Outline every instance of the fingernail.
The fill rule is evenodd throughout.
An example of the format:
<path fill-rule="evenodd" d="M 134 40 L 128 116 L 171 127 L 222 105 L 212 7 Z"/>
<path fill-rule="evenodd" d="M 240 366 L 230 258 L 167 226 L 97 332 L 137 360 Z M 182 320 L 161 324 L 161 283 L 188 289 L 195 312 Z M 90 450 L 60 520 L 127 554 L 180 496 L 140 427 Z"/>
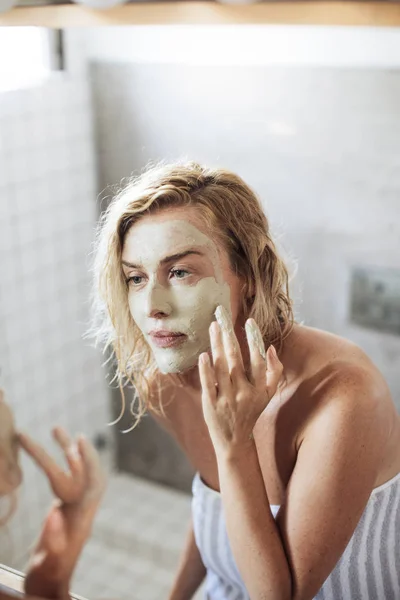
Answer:
<path fill-rule="evenodd" d="M 277 352 L 274 346 L 272 344 L 269 348 L 271 349 L 271 354 L 272 352 L 273 357 L 277 359 L 278 357 Z"/>
<path fill-rule="evenodd" d="M 249 340 L 258 350 L 264 360 L 265 360 L 266 356 L 266 352 L 262 336 L 259 328 L 253 319 L 251 319 L 246 321 L 245 328 L 247 336 Z"/>
<path fill-rule="evenodd" d="M 204 353 L 200 355 L 200 360 L 202 364 L 207 365 L 210 363 L 208 354 L 206 353 Z"/>
<path fill-rule="evenodd" d="M 69 457 L 75 460 L 79 458 L 79 454 L 77 446 L 75 443 L 72 443 L 67 450 L 66 453 Z"/>
<path fill-rule="evenodd" d="M 221 329 L 227 333 L 232 334 L 233 332 L 233 325 L 232 320 L 227 310 L 220 304 L 215 311 L 215 316 L 219 325 Z"/>
<path fill-rule="evenodd" d="M 212 335 L 216 335 L 218 330 L 218 323 L 215 321 L 213 321 L 210 325 L 210 326 L 209 330 Z"/>

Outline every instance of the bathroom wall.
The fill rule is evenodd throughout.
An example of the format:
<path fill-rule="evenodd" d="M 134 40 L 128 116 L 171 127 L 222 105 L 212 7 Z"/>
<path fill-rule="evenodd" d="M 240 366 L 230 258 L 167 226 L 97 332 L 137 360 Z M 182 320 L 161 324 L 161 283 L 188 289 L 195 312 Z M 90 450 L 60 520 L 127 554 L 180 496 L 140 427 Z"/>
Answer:
<path fill-rule="evenodd" d="M 105 431 L 109 416 L 109 399 L 101 358 L 82 337 L 88 325 L 88 295 L 89 291 L 88 256 L 97 216 L 95 162 L 89 85 L 83 78 L 73 77 L 65 73 L 55 73 L 43 84 L 24 90 L 0 93 L 0 336 L 0 356 L 1 380 L 15 414 L 18 427 L 32 435 L 56 456 L 61 457 L 51 439 L 50 430 L 56 423 L 67 427 L 72 434 L 83 432 L 90 437 Z M 7 530 L 0 528 L 0 561 L 21 568 L 39 530 L 39 525 L 52 496 L 43 476 L 27 457 L 23 456 L 24 484 L 19 495 L 19 509 Z"/>

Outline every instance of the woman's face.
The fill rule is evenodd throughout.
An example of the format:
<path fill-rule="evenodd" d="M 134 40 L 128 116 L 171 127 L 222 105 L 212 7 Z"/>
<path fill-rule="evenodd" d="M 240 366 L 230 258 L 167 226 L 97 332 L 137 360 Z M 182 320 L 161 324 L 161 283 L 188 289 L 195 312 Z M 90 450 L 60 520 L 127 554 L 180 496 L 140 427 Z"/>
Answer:
<path fill-rule="evenodd" d="M 3 393 L 0 389 L 0 497 L 8 494 L 14 491 L 20 484 L 22 480 L 22 472 L 19 463 L 19 444 L 12 413 L 10 408 L 5 402 L 3 398 Z"/>
<path fill-rule="evenodd" d="M 196 365 L 200 354 L 210 348 L 208 327 L 214 319 L 214 312 L 218 305 L 223 305 L 231 315 L 235 324 L 239 311 L 242 282 L 231 270 L 227 253 L 212 238 L 193 207 L 167 209 L 154 215 L 146 215 L 131 227 L 125 238 L 122 254 L 123 271 L 128 282 L 128 296 L 131 315 L 151 348 L 160 371 L 164 373 L 183 372 Z"/>

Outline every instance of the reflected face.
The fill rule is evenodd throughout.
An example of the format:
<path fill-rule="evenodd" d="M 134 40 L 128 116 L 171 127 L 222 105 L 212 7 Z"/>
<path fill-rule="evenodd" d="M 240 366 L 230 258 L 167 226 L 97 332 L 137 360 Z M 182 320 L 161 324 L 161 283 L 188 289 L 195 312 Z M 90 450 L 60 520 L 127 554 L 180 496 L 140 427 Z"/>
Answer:
<path fill-rule="evenodd" d="M 164 373 L 174 373 L 183 372 L 196 365 L 200 354 L 210 347 L 208 328 L 213 320 L 216 307 L 220 304 L 226 308 L 235 322 L 237 316 L 241 282 L 231 271 L 227 254 L 207 233 L 194 208 L 176 208 L 165 210 L 155 215 L 146 215 L 131 227 L 125 238 L 122 256 L 123 269 L 128 285 L 128 296 L 131 315 L 152 350 L 159 369 Z"/>
<path fill-rule="evenodd" d="M 19 463 L 19 445 L 13 417 L 11 410 L 4 400 L 2 391 L 0 389 L 0 497 L 8 494 L 15 490 L 20 484 L 22 480 L 22 472 Z"/>

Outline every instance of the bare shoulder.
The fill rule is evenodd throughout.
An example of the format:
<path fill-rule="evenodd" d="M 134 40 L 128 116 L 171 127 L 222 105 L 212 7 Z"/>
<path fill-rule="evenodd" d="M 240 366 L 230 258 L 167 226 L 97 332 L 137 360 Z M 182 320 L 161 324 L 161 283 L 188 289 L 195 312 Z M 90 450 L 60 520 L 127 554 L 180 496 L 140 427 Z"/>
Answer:
<path fill-rule="evenodd" d="M 325 387 L 323 397 L 329 397 L 331 391 L 335 397 L 338 390 L 341 397 L 351 399 L 352 403 L 369 399 L 390 404 L 391 400 L 389 388 L 381 372 L 364 351 L 356 344 L 345 338 L 320 330 L 304 327 L 298 331 L 297 343 L 303 344 L 304 349 L 303 370 L 299 375 L 305 381 L 310 378 L 316 382 L 325 381 L 330 382 Z"/>
<path fill-rule="evenodd" d="M 306 327 L 298 327 L 293 338 L 283 352 L 282 362 L 287 364 L 289 373 L 294 373 L 292 388 L 289 383 L 286 401 L 292 408 L 287 410 L 288 414 L 298 411 L 302 416 L 294 417 L 297 423 L 296 434 L 296 445 L 298 449 L 306 437 L 310 439 L 322 426 L 328 429 L 330 423 L 335 423 L 350 440 L 352 432 L 361 428 L 373 435 L 377 447 L 387 448 L 387 463 L 395 461 L 400 470 L 400 455 L 396 449 L 399 439 L 399 417 L 391 397 L 390 391 L 380 371 L 361 348 L 347 339 L 319 330 Z"/>
<path fill-rule="evenodd" d="M 342 382 L 351 385 L 365 384 L 371 386 L 371 390 L 381 394 L 389 391 L 386 383 L 380 371 L 364 351 L 356 344 L 349 340 L 326 331 L 302 326 L 296 326 L 292 334 L 285 343 L 281 359 L 284 365 L 285 370 L 293 374 L 293 378 L 298 382 L 312 380 L 319 381 L 320 377 L 334 377 L 336 383 Z"/>
<path fill-rule="evenodd" d="M 381 373 L 361 348 L 348 340 L 321 330 L 300 326 L 296 326 L 293 332 L 286 342 L 280 356 L 283 365 L 286 382 L 271 401 L 257 424 L 257 428 L 261 435 L 273 432 L 292 447 L 293 452 L 297 451 L 305 435 L 310 433 L 325 413 L 339 412 L 346 416 L 347 422 L 361 422 L 361 417 L 376 419 L 376 427 L 381 423 L 391 431 L 393 426 L 399 419 L 387 385 Z"/>

